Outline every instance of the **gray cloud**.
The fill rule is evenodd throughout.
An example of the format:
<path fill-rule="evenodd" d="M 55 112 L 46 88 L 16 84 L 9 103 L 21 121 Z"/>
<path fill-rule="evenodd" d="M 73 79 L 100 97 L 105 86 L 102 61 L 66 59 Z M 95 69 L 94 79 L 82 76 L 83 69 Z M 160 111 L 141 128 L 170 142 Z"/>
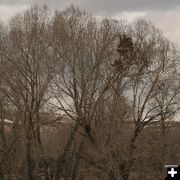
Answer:
<path fill-rule="evenodd" d="M 89 12 L 96 15 L 107 16 L 114 16 L 112 15 L 123 17 L 132 20 L 136 18 L 136 17 L 145 16 L 145 18 L 152 20 L 152 22 L 164 32 L 164 33 L 171 41 L 176 43 L 180 48 L 180 23 L 178 23 L 177 19 L 180 19 L 180 0 L 0 0 L 0 19 L 6 21 L 15 14 L 21 10 L 26 9 L 26 5 L 30 5 L 37 4 L 42 5 L 46 4 L 53 9 L 63 9 L 68 6 L 72 4 L 81 8 L 85 9 Z"/>
<path fill-rule="evenodd" d="M 60 9 L 64 8 L 71 4 L 73 4 L 76 6 L 78 6 L 87 10 L 91 13 L 101 15 L 111 15 L 116 14 L 123 11 L 137 11 L 158 10 L 165 10 L 174 8 L 180 5 L 180 0 L 37 0 L 8 0 L 0 0 L 0 5 L 15 6 L 23 5 L 28 4 L 32 5 L 33 4 L 39 4 L 41 5 L 46 4 L 51 7 L 53 8 Z"/>
<path fill-rule="evenodd" d="M 1 5 L 5 6 L 3 5 L 8 6 L 14 6 L 23 5 L 28 1 L 24 0 L 17 0 L 19 1 L 13 0 L 0 0 L 0 5 Z"/>

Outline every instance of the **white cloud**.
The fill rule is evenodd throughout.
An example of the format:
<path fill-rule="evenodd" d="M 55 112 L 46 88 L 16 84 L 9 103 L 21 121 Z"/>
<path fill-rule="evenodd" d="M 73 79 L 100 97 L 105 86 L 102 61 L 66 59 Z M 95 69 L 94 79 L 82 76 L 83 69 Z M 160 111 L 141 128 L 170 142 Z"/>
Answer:
<path fill-rule="evenodd" d="M 180 20 L 179 22 L 180 16 L 180 6 L 178 7 L 169 9 L 158 11 L 157 10 L 155 11 L 150 10 L 146 11 L 120 11 L 120 13 L 116 13 L 110 16 L 112 16 L 116 18 L 124 18 L 130 22 L 131 22 L 138 18 L 143 17 L 144 17 L 151 20 L 155 25 L 156 26 L 162 30 L 169 40 L 170 40 L 175 43 L 180 47 Z M 0 19 L 4 22 L 8 22 L 9 19 L 14 15 L 19 12 L 21 12 L 27 9 L 28 5 L 22 5 L 24 4 L 20 5 L 16 5 L 18 6 L 11 5 L 13 6 L 7 5 L 0 5 Z M 81 2 L 84 0 L 79 0 L 80 4 L 84 4 Z M 102 14 L 99 16 L 103 16 Z M 63 0 L 62 0 L 62 1 L 66 2 Z"/>
<path fill-rule="evenodd" d="M 156 26 L 162 30 L 162 31 L 166 36 L 169 40 L 176 44 L 180 47 L 180 20 L 179 22 L 180 16 L 180 6 L 171 10 L 165 11 L 155 12 L 151 12 L 147 13 L 146 17 L 150 19 Z"/>
<path fill-rule="evenodd" d="M 8 22 L 9 19 L 14 15 L 25 10 L 26 8 L 27 10 L 27 6 L 26 5 L 20 6 L 12 6 L 0 5 L 0 20 L 4 22 Z"/>
<path fill-rule="evenodd" d="M 112 17 L 114 17 L 118 19 L 121 18 L 125 19 L 129 22 L 131 22 L 141 17 L 144 17 L 147 13 L 143 11 L 136 12 L 132 12 L 128 11 L 130 12 L 126 11 L 128 12 L 125 11 L 124 12 L 117 14 Z"/>
<path fill-rule="evenodd" d="M 133 12 L 127 11 L 114 15 L 116 16 L 112 16 L 119 19 L 120 18 L 124 18 L 130 22 L 142 17 L 152 21 L 153 24 L 162 31 L 165 36 L 172 42 L 175 43 L 180 49 L 180 6 L 171 10 L 161 11 L 136 11 Z"/>

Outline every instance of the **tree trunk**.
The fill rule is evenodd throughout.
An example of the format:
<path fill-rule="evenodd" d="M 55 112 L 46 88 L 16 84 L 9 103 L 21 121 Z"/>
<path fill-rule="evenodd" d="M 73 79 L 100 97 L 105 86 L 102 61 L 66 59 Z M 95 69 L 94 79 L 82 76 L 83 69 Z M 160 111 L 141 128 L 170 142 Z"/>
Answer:
<path fill-rule="evenodd" d="M 34 169 L 33 161 L 31 155 L 31 146 L 32 136 L 30 122 L 29 123 L 30 119 L 31 118 L 27 118 L 27 114 L 25 112 L 25 123 L 24 125 L 26 138 L 25 147 L 26 162 L 27 170 L 27 180 L 31 180 L 35 179 L 33 177 L 33 167 Z"/>
<path fill-rule="evenodd" d="M 46 159 L 45 157 L 43 148 L 41 138 L 40 129 L 39 122 L 40 120 L 38 112 L 36 112 L 37 123 L 36 130 L 36 134 L 37 132 L 36 136 L 39 150 L 40 150 L 41 156 L 43 163 L 44 172 L 45 180 L 49 180 L 49 175 L 48 170 L 49 164 Z"/>
<path fill-rule="evenodd" d="M 65 163 L 68 152 L 74 140 L 76 132 L 78 128 L 78 124 L 76 122 L 76 124 L 73 130 L 72 130 L 69 138 L 64 149 L 64 151 L 63 155 L 58 157 L 56 164 L 56 175 L 55 180 L 59 180 L 61 175 L 62 167 L 63 164 Z"/>
<path fill-rule="evenodd" d="M 108 174 L 108 179 L 111 180 L 117 180 L 117 179 L 114 174 L 112 170 L 110 170 Z"/>
<path fill-rule="evenodd" d="M 1 162 L 0 173 L 0 180 L 4 180 L 4 177 L 2 164 Z"/>
<path fill-rule="evenodd" d="M 33 164 L 31 156 L 31 146 L 29 140 L 27 140 L 26 145 L 26 156 L 27 170 L 27 180 L 33 180 Z"/>
<path fill-rule="evenodd" d="M 122 175 L 122 179 L 124 180 L 128 180 L 129 178 L 129 174 L 130 176 L 131 169 L 134 163 L 134 153 L 136 148 L 135 144 L 138 136 L 140 132 L 140 131 L 137 127 L 134 132 L 133 136 L 130 142 L 128 156 L 128 160 L 126 161 L 122 164 L 123 166 L 123 168 L 121 169 Z"/>
<path fill-rule="evenodd" d="M 83 153 L 83 148 L 85 144 L 84 140 L 82 139 L 79 149 L 79 150 L 75 158 L 76 158 L 75 161 L 74 168 L 73 166 L 72 176 L 71 180 L 77 180 L 78 174 L 80 163 L 80 155 L 84 154 Z"/>

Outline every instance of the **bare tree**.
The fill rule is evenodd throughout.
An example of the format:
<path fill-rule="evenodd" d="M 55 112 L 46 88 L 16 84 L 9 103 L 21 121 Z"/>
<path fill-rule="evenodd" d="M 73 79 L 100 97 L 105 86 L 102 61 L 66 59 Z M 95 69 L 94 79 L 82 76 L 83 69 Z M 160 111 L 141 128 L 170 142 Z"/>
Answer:
<path fill-rule="evenodd" d="M 57 49 L 57 56 L 59 60 L 59 65 L 58 74 L 55 79 L 52 86 L 52 92 L 57 102 L 56 106 L 58 110 L 62 112 L 73 120 L 74 124 L 71 136 L 64 151 L 68 151 L 77 134 L 80 130 L 82 136 L 80 146 L 74 149 L 78 148 L 76 162 L 74 166 L 73 176 L 76 180 L 79 163 L 79 154 L 82 154 L 85 144 L 90 143 L 96 144 L 96 139 L 93 138 L 92 121 L 93 118 L 101 100 L 105 95 L 106 97 L 111 86 L 110 82 L 111 78 L 111 64 L 116 57 L 116 53 L 114 53 L 116 48 L 117 34 L 119 33 L 120 27 L 117 21 L 105 19 L 99 22 L 82 11 L 73 7 L 71 7 L 63 12 L 56 13 L 54 30 L 58 34 L 56 47 Z"/>
<path fill-rule="evenodd" d="M 13 17 L 8 26 L 0 26 L 0 136 L 1 140 L 0 149 L 0 173 L 2 180 L 9 172 L 9 176 L 18 172 L 7 166 L 3 162 L 17 161 L 13 166 L 21 164 L 23 171 L 21 177 L 31 180 L 38 178 L 37 174 L 39 158 L 43 168 L 43 174 L 46 180 L 54 178 L 58 180 L 62 176 L 76 180 L 82 178 L 87 174 L 98 172 L 102 175 L 102 179 L 115 180 L 119 179 L 127 180 L 134 176 L 140 178 L 137 174 L 141 165 L 141 157 L 146 160 L 145 165 L 157 156 L 153 152 L 154 148 L 162 151 L 158 161 L 159 168 L 155 174 L 161 174 L 161 167 L 166 160 L 173 159 L 169 154 L 170 148 L 166 148 L 169 142 L 167 135 L 172 120 L 175 116 L 179 109 L 179 97 L 180 93 L 179 82 L 178 53 L 173 45 L 149 22 L 141 19 L 131 25 L 124 24 L 120 21 L 106 18 L 98 19 L 72 6 L 64 10 L 52 13 L 45 7 L 33 7 L 24 12 Z M 47 155 L 47 149 L 43 143 L 44 139 L 48 138 L 44 136 L 42 141 L 40 128 L 42 119 L 53 120 L 57 130 L 46 122 L 47 130 L 61 131 L 57 141 L 65 142 L 55 160 Z M 5 123 L 4 118 L 12 116 L 13 130 L 9 137 L 5 129 Z M 24 146 L 19 152 L 25 156 L 21 159 L 17 157 L 11 158 L 22 142 Z M 161 143 L 150 138 L 149 135 L 161 137 Z M 48 145 L 53 153 L 57 149 L 51 141 Z M 66 127 L 60 126 L 67 120 Z M 161 135 L 156 129 L 161 127 Z M 58 138 L 52 135 L 56 142 Z M 151 142 L 155 143 L 150 149 Z M 18 143 L 13 142 L 18 139 Z M 149 152 L 150 157 L 146 157 Z M 23 169 L 24 163 L 26 171 Z"/>
<path fill-rule="evenodd" d="M 147 22 L 143 20 L 139 20 L 136 24 L 134 28 L 132 33 L 132 37 L 134 40 L 134 54 L 133 58 L 135 63 L 132 66 L 133 68 L 130 74 L 132 76 L 131 87 L 127 93 L 129 97 L 132 101 L 133 117 L 133 121 L 135 126 L 133 134 L 129 144 L 128 155 L 127 160 L 122 166 L 121 172 L 124 180 L 128 180 L 130 170 L 133 164 L 135 156 L 136 145 L 135 145 L 138 135 L 142 131 L 144 127 L 152 123 L 156 123 L 157 121 L 162 120 L 162 113 L 165 120 L 171 117 L 179 108 L 177 104 L 178 103 L 177 99 L 179 96 L 179 87 L 178 83 L 177 78 L 172 78 L 171 81 L 176 85 L 172 87 L 173 89 L 170 94 L 166 90 L 166 95 L 162 96 L 162 91 L 160 94 L 157 90 L 157 86 L 163 83 L 166 83 L 166 79 L 178 71 L 176 69 L 176 64 L 178 63 L 177 54 L 173 46 L 167 40 L 152 24 Z M 160 96 L 161 93 L 161 102 L 165 102 L 162 109 L 160 104 L 157 103 L 157 98 L 155 101 L 154 97 Z"/>
<path fill-rule="evenodd" d="M 51 49 L 54 39 L 54 38 L 51 34 L 51 20 L 49 16 L 50 15 L 46 7 L 42 8 L 34 7 L 29 9 L 22 14 L 19 14 L 15 17 L 11 21 L 9 30 L 6 33 L 6 39 L 2 42 L 1 49 L 1 55 L 5 64 L 4 67 L 4 73 L 2 78 L 4 83 L 6 84 L 5 88 L 2 88 L 3 93 L 13 102 L 19 112 L 21 116 L 20 124 L 22 125 L 24 131 L 25 141 L 26 158 L 27 168 L 27 179 L 33 179 L 33 172 L 34 164 L 32 154 L 33 149 L 32 147 L 33 141 L 38 143 L 38 145 L 42 152 L 42 147 L 39 128 L 39 113 L 44 104 L 48 99 L 48 95 L 47 91 L 49 83 L 53 77 L 54 73 L 54 54 L 52 48 Z M 48 179 L 48 176 L 45 177 Z"/>

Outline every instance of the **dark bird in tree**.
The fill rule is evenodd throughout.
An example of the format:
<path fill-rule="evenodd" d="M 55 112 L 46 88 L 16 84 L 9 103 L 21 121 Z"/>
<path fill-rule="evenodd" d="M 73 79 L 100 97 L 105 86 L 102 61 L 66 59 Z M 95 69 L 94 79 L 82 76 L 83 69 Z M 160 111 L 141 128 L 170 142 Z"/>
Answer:
<path fill-rule="evenodd" d="M 90 139 L 92 143 L 95 143 L 94 138 L 92 136 L 91 132 L 92 130 L 89 124 L 85 124 L 84 127 L 89 139 Z"/>
<path fill-rule="evenodd" d="M 120 37 L 119 42 L 117 46 L 117 52 L 119 56 L 118 59 L 116 59 L 112 65 L 114 67 L 118 70 L 124 70 L 126 67 L 131 65 L 133 60 L 134 49 L 134 45 L 132 37 L 127 36 L 126 34 L 122 34 Z"/>

